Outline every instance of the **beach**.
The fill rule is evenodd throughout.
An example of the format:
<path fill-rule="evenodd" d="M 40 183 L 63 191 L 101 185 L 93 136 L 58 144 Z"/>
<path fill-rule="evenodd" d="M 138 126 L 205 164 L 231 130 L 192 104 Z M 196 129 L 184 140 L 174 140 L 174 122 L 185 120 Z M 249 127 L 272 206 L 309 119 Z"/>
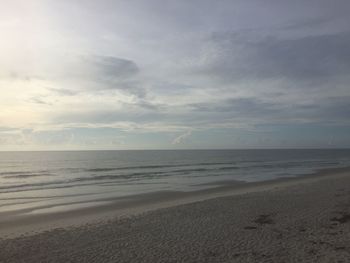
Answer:
<path fill-rule="evenodd" d="M 0 262 L 350 262 L 350 247 L 348 243 L 350 236 L 350 169 L 335 169 L 325 171 L 319 174 L 295 178 L 249 184 L 229 183 L 216 188 L 189 193 L 162 193 L 116 202 L 106 207 L 102 206 L 58 213 L 39 215 L 18 220 L 3 220 L 1 224 Z"/>
<path fill-rule="evenodd" d="M 0 11 L 0 89 L 0 263 L 295 263 L 350 263 L 350 1 L 282 1 L 136 0 L 63 0 L 2 0 Z"/>

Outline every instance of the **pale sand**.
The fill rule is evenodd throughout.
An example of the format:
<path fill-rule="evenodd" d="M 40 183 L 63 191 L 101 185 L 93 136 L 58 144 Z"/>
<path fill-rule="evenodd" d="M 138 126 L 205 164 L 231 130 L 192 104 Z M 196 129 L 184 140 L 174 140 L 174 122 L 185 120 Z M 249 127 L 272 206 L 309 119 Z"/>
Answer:
<path fill-rule="evenodd" d="M 17 219 L 10 215 L 1 221 L 0 262 L 350 262 L 350 172 L 346 169 L 337 169 L 316 176 L 251 184 L 235 184 L 195 193 L 160 193 L 153 195 L 145 195 L 140 198 L 115 201 L 109 205 L 57 214 L 51 214 Z M 43 229 L 48 231 L 18 236 L 25 231 L 38 231 Z M 56 226 L 63 226 L 66 228 L 52 229 Z M 127 217 L 110 219 L 122 215 Z M 101 223 L 90 223 L 100 219 Z M 73 224 L 79 226 L 67 227 Z"/>

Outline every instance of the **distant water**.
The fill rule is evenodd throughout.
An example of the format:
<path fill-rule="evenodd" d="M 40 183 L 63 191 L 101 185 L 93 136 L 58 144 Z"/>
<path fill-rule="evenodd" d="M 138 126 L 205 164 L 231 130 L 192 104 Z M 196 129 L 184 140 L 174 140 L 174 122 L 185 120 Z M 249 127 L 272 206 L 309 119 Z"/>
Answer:
<path fill-rule="evenodd" d="M 293 177 L 311 173 L 321 169 L 350 166 L 350 150 L 190 150 L 158 151 L 101 151 L 67 152 L 0 152 L 0 212 L 12 211 L 34 213 L 62 210 L 91 205 L 116 197 L 159 191 L 170 190 L 191 191 L 214 186 L 210 183 L 231 180 L 237 180 L 249 182 L 262 181 L 286 177 Z"/>

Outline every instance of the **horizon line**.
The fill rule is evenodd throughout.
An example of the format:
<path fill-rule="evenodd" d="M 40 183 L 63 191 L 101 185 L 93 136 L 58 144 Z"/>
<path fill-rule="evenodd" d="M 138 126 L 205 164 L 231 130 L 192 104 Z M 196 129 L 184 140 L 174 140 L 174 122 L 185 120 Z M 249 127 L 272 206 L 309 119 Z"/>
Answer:
<path fill-rule="evenodd" d="M 326 148 L 322 147 L 318 148 L 283 148 L 277 148 L 270 147 L 272 148 L 194 148 L 172 149 L 86 149 L 78 150 L 80 149 L 60 150 L 0 150 L 0 153 L 5 152 L 83 152 L 104 151 L 205 151 L 216 150 L 220 151 L 231 150 L 350 150 L 350 147 L 332 147 Z"/>

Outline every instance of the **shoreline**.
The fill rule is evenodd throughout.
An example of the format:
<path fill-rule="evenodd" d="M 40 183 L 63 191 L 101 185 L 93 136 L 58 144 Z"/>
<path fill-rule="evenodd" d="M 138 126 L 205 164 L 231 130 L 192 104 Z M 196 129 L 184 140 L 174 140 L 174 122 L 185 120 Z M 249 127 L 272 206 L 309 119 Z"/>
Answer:
<path fill-rule="evenodd" d="M 82 224 L 72 227 L 53 228 L 25 235 L 0 239 L 0 263 L 19 262 L 33 263 L 40 262 L 202 262 L 218 263 L 229 262 L 350 262 L 349 238 L 350 234 L 350 169 L 338 169 L 304 177 L 252 185 L 246 187 L 236 186 L 236 190 L 226 184 L 226 191 L 222 188 L 185 198 L 180 201 L 177 197 L 167 202 L 150 206 L 144 197 L 142 208 L 145 213 L 136 208 L 128 216 L 111 218 L 100 222 Z"/>
<path fill-rule="evenodd" d="M 203 201 L 222 197 L 242 195 L 252 193 L 268 191 L 275 189 L 281 189 L 300 184 L 306 184 L 320 181 L 325 179 L 340 178 L 348 175 L 350 171 L 350 167 L 340 168 L 324 169 L 311 174 L 300 176 L 283 178 L 265 181 L 249 183 L 238 181 L 230 181 L 211 183 L 214 187 L 190 192 L 170 191 L 156 192 L 117 198 L 100 200 L 107 203 L 72 210 L 48 213 L 29 214 L 18 216 L 14 213 L 10 212 L 1 213 L 0 222 L 0 239 L 15 238 L 19 236 L 33 235 L 44 231 L 48 231 L 60 228 L 68 228 L 89 225 L 102 224 L 118 218 L 126 218 L 142 214 L 164 208 L 169 208 Z"/>

